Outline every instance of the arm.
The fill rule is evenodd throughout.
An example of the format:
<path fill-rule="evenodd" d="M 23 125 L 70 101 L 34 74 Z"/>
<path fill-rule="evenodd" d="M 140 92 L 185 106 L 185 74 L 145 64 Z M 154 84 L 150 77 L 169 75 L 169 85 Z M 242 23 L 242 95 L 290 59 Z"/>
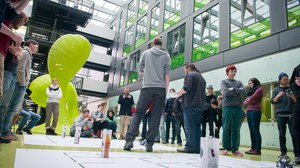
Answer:
<path fill-rule="evenodd" d="M 18 44 L 21 44 L 22 40 L 22 37 L 21 37 L 13 32 L 13 31 L 6 26 L 2 23 L 1 22 L 0 33 L 2 33 L 8 35 L 10 37 L 12 37 L 10 38 Z"/>
<path fill-rule="evenodd" d="M 165 78 L 166 92 L 168 92 L 169 83 L 170 81 L 170 77 L 169 73 L 171 69 L 171 62 L 170 55 L 168 55 L 166 64 L 164 68 L 165 74 Z"/>
<path fill-rule="evenodd" d="M 143 75 L 144 74 L 145 62 L 145 57 L 143 52 L 139 63 L 139 69 L 138 72 L 139 70 L 138 74 L 140 75 Z"/>
<path fill-rule="evenodd" d="M 81 120 L 81 117 L 77 117 L 75 120 L 75 126 L 81 126 L 82 127 L 84 126 L 88 123 L 87 119 L 89 118 L 87 118 L 83 120 Z"/>
<path fill-rule="evenodd" d="M 187 74 L 184 80 L 185 82 L 184 83 L 183 90 L 187 93 L 191 91 L 193 85 L 193 81 L 192 76 L 188 74 L 188 76 Z"/>
<path fill-rule="evenodd" d="M 278 102 L 279 98 L 285 94 L 284 92 L 279 92 L 278 89 L 274 89 L 272 93 L 271 101 L 270 99 L 271 104 L 276 104 Z"/>
<path fill-rule="evenodd" d="M 17 74 L 18 80 L 21 86 L 26 86 L 26 82 L 25 78 L 26 80 L 25 74 L 26 76 L 25 71 L 25 69 L 29 61 L 30 57 L 29 53 L 28 52 L 28 51 L 23 50 L 22 55 L 23 53 L 23 57 L 19 60 L 17 68 Z"/>
<path fill-rule="evenodd" d="M 15 6 L 15 8 L 14 8 L 16 13 L 19 14 L 22 12 L 31 0 L 22 0 L 20 3 Z"/>
<path fill-rule="evenodd" d="M 132 95 L 130 95 L 130 104 L 133 105 L 134 104 L 134 100 Z"/>
<path fill-rule="evenodd" d="M 248 99 L 245 99 L 244 104 L 247 105 L 252 104 L 256 101 L 255 100 L 262 98 L 260 97 L 263 97 L 263 91 L 261 87 L 259 88 L 258 88 L 252 96 L 246 98 Z"/>
<path fill-rule="evenodd" d="M 118 104 L 122 104 L 123 100 L 123 95 L 120 95 L 118 100 Z"/>
<path fill-rule="evenodd" d="M 170 79 L 170 76 L 169 75 L 165 75 L 165 80 L 166 88 L 166 92 L 168 92 L 168 88 Z"/>

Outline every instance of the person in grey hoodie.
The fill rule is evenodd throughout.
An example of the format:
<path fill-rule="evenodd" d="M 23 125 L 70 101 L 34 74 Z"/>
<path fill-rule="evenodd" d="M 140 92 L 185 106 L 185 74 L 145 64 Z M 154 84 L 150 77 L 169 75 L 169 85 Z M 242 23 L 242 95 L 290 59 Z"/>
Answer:
<path fill-rule="evenodd" d="M 58 85 L 58 81 L 55 77 L 53 80 L 52 78 L 52 84 L 46 89 L 46 93 L 48 97 L 46 107 L 46 122 L 45 120 L 46 135 L 57 135 L 57 133 L 55 131 L 56 128 L 59 115 L 59 100 L 62 96 L 62 91 Z M 50 126 L 50 120 L 53 113 L 53 117 L 52 126 Z"/>
<path fill-rule="evenodd" d="M 89 116 L 90 112 L 88 109 L 84 109 L 82 112 L 82 114 L 77 117 L 73 123 L 70 129 L 70 136 L 73 137 L 75 136 L 76 127 L 79 126 L 81 127 L 81 132 L 80 137 L 91 137 L 93 133 L 93 129 L 92 128 L 94 120 Z"/>
<path fill-rule="evenodd" d="M 24 96 L 26 92 L 26 88 L 27 88 L 30 82 L 30 75 L 32 60 L 32 54 L 33 54 L 37 53 L 38 49 L 38 44 L 39 43 L 34 40 L 30 39 L 25 42 L 25 47 L 23 48 L 22 55 L 22 59 L 18 60 L 16 80 L 14 90 L 12 96 L 9 101 L 6 112 L 3 119 L 3 126 L 1 131 L 3 138 L 13 140 L 17 140 L 17 136 L 13 135 L 10 129 L 12 125 L 13 116 L 18 113 L 20 109 L 23 102 Z M 4 106 L 1 107 L 5 107 L 5 104 Z"/>
<path fill-rule="evenodd" d="M 136 112 L 133 116 L 129 129 L 126 135 L 126 141 L 125 145 L 123 149 L 130 151 L 133 146 L 133 142 L 138 134 L 139 125 L 147 109 L 147 107 L 151 100 L 153 104 L 152 106 L 151 119 L 149 128 L 146 134 L 146 143 L 145 147 L 147 152 L 151 152 L 153 151 L 152 147 L 155 139 L 158 133 L 160 120 L 162 114 L 164 110 L 164 106 L 170 78 L 169 76 L 170 66 L 170 56 L 166 50 L 162 49 L 162 40 L 157 36 L 152 43 L 152 48 L 145 51 L 142 54 L 139 65 L 139 74 L 143 76 L 142 88 L 140 92 L 139 99 L 136 108 Z"/>
<path fill-rule="evenodd" d="M 300 156 L 299 151 L 297 147 L 293 129 L 292 124 L 292 115 L 293 107 L 296 101 L 296 99 L 295 95 L 291 93 L 290 87 L 288 85 L 288 76 L 285 72 L 281 72 L 278 77 L 280 84 L 280 86 L 276 87 L 272 92 L 271 103 L 276 106 L 275 107 L 276 116 L 277 120 L 277 124 L 279 132 L 279 138 L 281 154 L 283 156 L 287 155 L 286 138 L 286 125 L 288 125 L 291 136 L 294 149 L 294 154 L 297 159 Z"/>

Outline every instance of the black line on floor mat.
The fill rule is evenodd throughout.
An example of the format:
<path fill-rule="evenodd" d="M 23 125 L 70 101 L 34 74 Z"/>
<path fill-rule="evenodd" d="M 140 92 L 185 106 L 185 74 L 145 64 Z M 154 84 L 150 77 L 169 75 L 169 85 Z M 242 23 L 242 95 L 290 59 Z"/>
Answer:
<path fill-rule="evenodd" d="M 45 137 L 48 139 L 56 145 L 57 145 L 57 143 L 49 138 L 48 136 Z"/>

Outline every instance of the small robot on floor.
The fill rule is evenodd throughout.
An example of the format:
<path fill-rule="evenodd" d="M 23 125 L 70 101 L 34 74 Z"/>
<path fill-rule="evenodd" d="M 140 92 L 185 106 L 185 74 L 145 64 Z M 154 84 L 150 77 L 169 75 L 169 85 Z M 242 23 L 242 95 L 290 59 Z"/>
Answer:
<path fill-rule="evenodd" d="M 295 168 L 295 165 L 290 159 L 287 155 L 281 155 L 278 157 L 278 161 L 276 163 L 276 167 L 283 168 Z"/>

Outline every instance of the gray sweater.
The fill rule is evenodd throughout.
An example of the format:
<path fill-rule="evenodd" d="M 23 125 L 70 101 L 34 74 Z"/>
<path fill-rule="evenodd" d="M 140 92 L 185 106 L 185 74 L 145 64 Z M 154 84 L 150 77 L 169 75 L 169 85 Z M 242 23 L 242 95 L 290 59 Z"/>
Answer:
<path fill-rule="evenodd" d="M 21 86 L 28 86 L 29 82 L 30 82 L 31 68 L 32 59 L 32 55 L 31 51 L 29 47 L 25 46 L 22 52 L 22 58 L 18 61 L 17 72 L 17 79 L 16 81 L 20 83 Z"/>
<path fill-rule="evenodd" d="M 165 79 L 165 75 L 168 75 L 170 70 L 170 56 L 167 51 L 163 50 L 163 49 L 156 46 L 153 47 L 143 52 L 140 60 L 139 67 L 139 72 L 144 72 L 143 82 L 143 86 L 142 88 L 156 87 L 161 88 L 165 88 L 166 86 Z"/>
<path fill-rule="evenodd" d="M 82 131 L 83 129 L 84 131 L 84 127 L 87 125 L 90 130 L 92 127 L 92 125 L 90 121 L 84 121 L 84 118 L 82 114 L 78 116 L 73 123 L 70 129 L 70 131 L 72 131 L 76 130 L 76 126 L 80 126 Z"/>
<path fill-rule="evenodd" d="M 230 106 L 235 106 L 242 107 L 242 94 L 244 94 L 246 93 L 246 89 L 242 83 L 242 82 L 239 81 L 234 79 L 233 80 L 229 79 L 226 79 L 221 81 L 221 92 L 223 95 L 222 101 L 222 105 L 223 107 Z M 233 88 L 233 90 L 229 90 L 229 88 Z"/>

